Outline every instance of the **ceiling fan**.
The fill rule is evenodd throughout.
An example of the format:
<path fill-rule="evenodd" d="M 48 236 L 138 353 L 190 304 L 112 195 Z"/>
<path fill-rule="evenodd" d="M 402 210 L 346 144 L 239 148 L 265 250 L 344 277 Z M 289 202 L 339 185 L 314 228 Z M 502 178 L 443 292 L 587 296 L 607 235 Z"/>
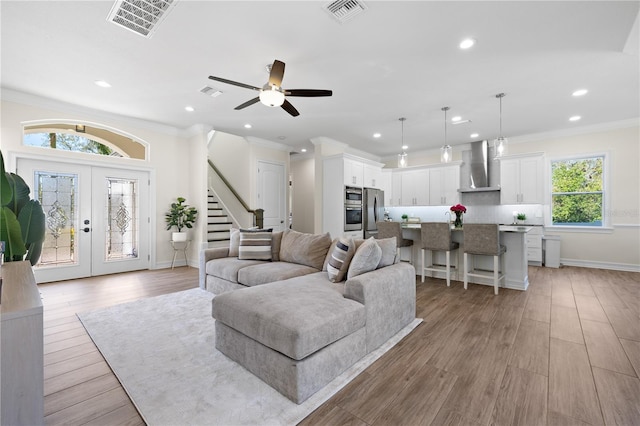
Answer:
<path fill-rule="evenodd" d="M 291 115 L 295 117 L 300 114 L 293 105 L 285 99 L 286 96 L 303 97 L 319 97 L 332 96 L 332 90 L 310 89 L 285 89 L 281 87 L 285 68 L 285 63 L 275 59 L 273 63 L 269 68 L 269 80 L 262 88 L 214 76 L 209 76 L 209 79 L 253 90 L 260 92 L 258 96 L 234 108 L 236 110 L 241 110 L 260 101 L 262 104 L 272 107 L 281 107 Z"/>

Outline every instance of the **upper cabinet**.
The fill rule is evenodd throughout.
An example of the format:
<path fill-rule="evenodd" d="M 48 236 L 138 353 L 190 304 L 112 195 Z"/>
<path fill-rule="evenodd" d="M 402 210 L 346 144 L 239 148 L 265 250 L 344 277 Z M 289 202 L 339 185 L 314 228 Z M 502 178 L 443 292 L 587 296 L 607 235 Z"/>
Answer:
<path fill-rule="evenodd" d="M 500 160 L 501 184 L 501 204 L 543 204 L 544 201 L 543 190 L 544 181 L 543 176 L 544 171 L 543 166 L 544 154 L 537 154 L 514 157 L 505 157 Z"/>
<path fill-rule="evenodd" d="M 428 205 L 429 201 L 429 170 L 424 169 L 420 170 L 403 171 L 401 174 L 401 205 L 406 206 L 412 206 L 410 205 L 421 206 Z"/>
<path fill-rule="evenodd" d="M 392 173 L 391 194 L 385 196 L 386 206 L 431 206 L 452 205 L 459 202 L 460 170 L 460 164 L 443 166 L 434 166 L 417 169 L 395 169 Z"/>
<path fill-rule="evenodd" d="M 363 186 L 369 188 L 383 189 L 382 175 L 382 171 L 381 167 L 373 165 L 368 164 L 364 164 L 363 179 Z"/>
<path fill-rule="evenodd" d="M 455 166 L 437 167 L 429 170 L 429 205 L 435 206 L 446 205 L 453 205 L 459 203 L 459 194 L 458 190 L 460 185 L 460 166 L 454 165 Z"/>
<path fill-rule="evenodd" d="M 347 158 L 343 158 L 344 168 L 344 185 L 351 186 L 362 187 L 364 180 L 364 164 L 360 161 L 353 159 Z"/>

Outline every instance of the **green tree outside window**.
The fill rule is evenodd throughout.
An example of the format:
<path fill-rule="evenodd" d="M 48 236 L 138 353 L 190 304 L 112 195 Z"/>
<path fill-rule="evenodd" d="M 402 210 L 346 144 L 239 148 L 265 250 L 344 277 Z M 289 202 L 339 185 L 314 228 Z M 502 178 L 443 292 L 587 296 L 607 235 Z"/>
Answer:
<path fill-rule="evenodd" d="M 552 221 L 554 225 L 593 226 L 603 226 L 604 193 L 603 176 L 604 156 L 579 159 L 562 160 L 552 162 Z"/>

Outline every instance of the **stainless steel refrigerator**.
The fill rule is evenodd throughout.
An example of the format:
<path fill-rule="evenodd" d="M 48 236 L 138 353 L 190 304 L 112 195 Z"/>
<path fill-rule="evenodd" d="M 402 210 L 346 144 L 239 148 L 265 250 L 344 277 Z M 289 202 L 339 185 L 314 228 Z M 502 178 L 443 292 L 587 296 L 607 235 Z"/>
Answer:
<path fill-rule="evenodd" d="M 376 223 L 384 220 L 384 193 L 382 190 L 369 188 L 364 188 L 363 195 L 363 219 L 363 224 L 364 238 L 366 239 L 373 236 L 375 238 L 378 232 Z"/>

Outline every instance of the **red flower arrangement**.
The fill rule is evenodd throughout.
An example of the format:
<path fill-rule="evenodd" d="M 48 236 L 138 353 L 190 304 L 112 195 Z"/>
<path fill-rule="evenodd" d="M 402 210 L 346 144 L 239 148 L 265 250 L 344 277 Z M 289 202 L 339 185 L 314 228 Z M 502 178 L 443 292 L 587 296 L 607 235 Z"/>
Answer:
<path fill-rule="evenodd" d="M 466 207 L 460 204 L 456 204 L 458 205 L 451 206 L 450 210 L 457 213 L 459 212 L 462 213 L 466 213 L 467 210 Z"/>

